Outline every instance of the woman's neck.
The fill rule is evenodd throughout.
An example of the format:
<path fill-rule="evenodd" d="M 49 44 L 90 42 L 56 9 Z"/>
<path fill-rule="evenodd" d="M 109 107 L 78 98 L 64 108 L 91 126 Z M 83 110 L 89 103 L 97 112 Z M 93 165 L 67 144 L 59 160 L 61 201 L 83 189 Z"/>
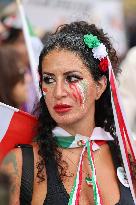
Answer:
<path fill-rule="evenodd" d="M 94 120 L 91 124 L 91 122 L 87 123 L 87 120 L 86 123 L 79 123 L 79 122 L 75 124 L 74 123 L 67 125 L 62 125 L 64 124 L 57 125 L 62 128 L 66 131 L 72 135 L 80 134 L 86 136 L 90 137 L 92 133 L 95 126 Z"/>

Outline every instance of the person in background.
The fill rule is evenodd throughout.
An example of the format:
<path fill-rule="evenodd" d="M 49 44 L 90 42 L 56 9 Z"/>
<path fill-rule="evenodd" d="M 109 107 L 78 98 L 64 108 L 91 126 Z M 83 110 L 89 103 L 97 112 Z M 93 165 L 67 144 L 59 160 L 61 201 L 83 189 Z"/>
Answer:
<path fill-rule="evenodd" d="M 3 33 L 3 36 L 1 32 L 1 34 L 3 37 L 2 42 L 3 45 L 9 45 L 13 47 L 13 48 L 19 52 L 22 59 L 22 63 L 24 64 L 24 68 L 26 68 L 26 70 L 29 66 L 29 60 L 27 50 L 25 43 L 24 34 L 23 35 L 22 24 L 20 18 L 16 15 L 12 15 L 10 16 L 4 16 L 1 20 L 2 23 L 5 30 Z"/>
<path fill-rule="evenodd" d="M 132 135 L 136 142 L 136 47 L 134 47 L 130 49 L 126 55 L 120 66 L 122 73 L 119 77 L 119 88 L 122 98 L 123 105 L 126 113 L 126 118 L 130 127 L 131 131 L 132 131 Z"/>
<path fill-rule="evenodd" d="M 2 102 L 6 104 L 17 108 L 22 109 L 23 104 L 27 101 L 28 97 L 27 87 L 28 85 L 25 75 L 25 72 L 24 65 L 22 62 L 22 60 L 19 53 L 14 49 L 10 46 L 4 46 L 0 47 L 0 102 Z"/>
<path fill-rule="evenodd" d="M 38 97 L 34 83 L 29 60 L 27 48 L 26 44 L 22 27 L 22 23 L 19 15 L 17 13 L 16 15 L 12 15 L 3 17 L 1 22 L 5 28 L 3 35 L 1 34 L 2 38 L 3 36 L 2 45 L 5 46 L 9 45 L 11 46 L 20 54 L 22 63 L 25 70 L 26 77 L 28 80 L 29 84 L 27 88 L 28 90 L 28 97 L 26 102 L 23 106 L 23 109 L 27 112 L 32 113 L 34 106 L 37 101 L 39 101 Z M 37 60 L 38 62 L 39 55 L 42 48 L 42 44 L 39 38 L 33 36 L 32 38 L 31 36 L 32 47 L 34 51 L 34 56 L 36 61 Z"/>

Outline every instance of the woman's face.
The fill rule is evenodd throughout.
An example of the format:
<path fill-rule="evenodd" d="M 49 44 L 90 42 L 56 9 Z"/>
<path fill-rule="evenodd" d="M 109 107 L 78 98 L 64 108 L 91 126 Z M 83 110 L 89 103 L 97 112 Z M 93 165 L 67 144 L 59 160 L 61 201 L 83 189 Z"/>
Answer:
<path fill-rule="evenodd" d="M 102 92 L 102 86 L 103 88 L 101 81 L 99 84 L 94 81 L 91 74 L 79 56 L 69 51 L 65 50 L 52 50 L 48 55 L 44 57 L 42 64 L 42 89 L 45 96 L 45 102 L 52 118 L 54 119 L 59 126 L 72 124 L 79 122 L 83 122 L 87 120 L 94 120 L 95 105 L 95 101 L 99 98 Z M 104 86 L 104 79 L 103 84 Z M 104 87 L 103 90 L 104 92 Z"/>

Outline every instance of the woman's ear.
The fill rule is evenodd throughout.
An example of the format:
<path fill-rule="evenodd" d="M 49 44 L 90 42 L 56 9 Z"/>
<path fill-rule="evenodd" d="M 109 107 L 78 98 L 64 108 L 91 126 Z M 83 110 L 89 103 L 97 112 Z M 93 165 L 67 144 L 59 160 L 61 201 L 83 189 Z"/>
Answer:
<path fill-rule="evenodd" d="M 98 100 L 101 96 L 102 94 L 105 90 L 107 86 L 107 80 L 106 76 L 102 76 L 102 77 L 96 84 L 96 100 Z"/>

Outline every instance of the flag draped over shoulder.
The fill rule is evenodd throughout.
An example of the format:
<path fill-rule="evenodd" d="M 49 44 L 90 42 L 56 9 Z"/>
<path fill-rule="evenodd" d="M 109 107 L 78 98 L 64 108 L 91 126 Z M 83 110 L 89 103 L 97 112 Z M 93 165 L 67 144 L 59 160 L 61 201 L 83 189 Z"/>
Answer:
<path fill-rule="evenodd" d="M 36 134 L 37 120 L 36 118 L 29 114 L 12 107 L 4 104 L 2 103 L 0 103 L 0 161 L 1 161 L 8 151 L 14 148 L 16 144 L 26 144 L 31 143 L 31 142 L 33 138 Z"/>

